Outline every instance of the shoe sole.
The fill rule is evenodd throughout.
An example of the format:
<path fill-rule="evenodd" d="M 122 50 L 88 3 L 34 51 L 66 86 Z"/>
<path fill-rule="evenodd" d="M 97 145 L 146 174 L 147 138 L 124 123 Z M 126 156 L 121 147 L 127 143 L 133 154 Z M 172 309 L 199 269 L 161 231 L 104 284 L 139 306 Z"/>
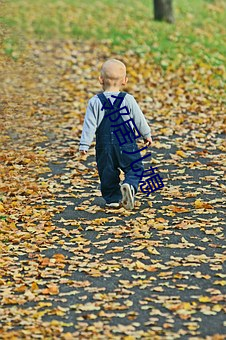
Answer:
<path fill-rule="evenodd" d="M 105 207 L 107 208 L 111 208 L 116 209 L 120 208 L 120 203 L 114 203 L 110 204 L 106 204 Z"/>
<path fill-rule="evenodd" d="M 122 204 L 124 208 L 128 210 L 132 210 L 134 207 L 134 197 L 133 197 L 130 185 L 126 183 L 122 184 L 122 185 L 120 189 L 122 194 Z"/>

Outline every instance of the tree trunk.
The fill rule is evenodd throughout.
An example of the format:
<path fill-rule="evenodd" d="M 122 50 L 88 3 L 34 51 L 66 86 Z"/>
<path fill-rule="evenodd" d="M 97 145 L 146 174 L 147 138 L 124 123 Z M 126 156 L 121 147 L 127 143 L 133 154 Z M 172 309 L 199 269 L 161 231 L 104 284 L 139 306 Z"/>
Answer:
<path fill-rule="evenodd" d="M 154 0 L 154 19 L 157 20 L 162 21 L 166 21 L 170 23 L 174 22 L 172 0 Z"/>

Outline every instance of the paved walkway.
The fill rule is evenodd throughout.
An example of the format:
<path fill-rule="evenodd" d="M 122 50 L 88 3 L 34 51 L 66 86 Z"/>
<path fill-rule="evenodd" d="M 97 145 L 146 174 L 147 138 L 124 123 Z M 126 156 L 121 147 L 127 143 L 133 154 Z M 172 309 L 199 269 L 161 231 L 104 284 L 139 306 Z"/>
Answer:
<path fill-rule="evenodd" d="M 10 152 L 24 150 L 39 157 L 39 163 L 32 163 L 30 169 L 23 157 L 20 163 L 15 157 L 10 163 L 8 154 L 3 160 L 11 171 L 18 163 L 23 177 L 35 170 L 37 184 L 43 191 L 29 200 L 22 216 L 14 215 L 18 231 L 10 224 L 13 235 L 17 234 L 18 241 L 9 242 L 10 238 L 3 240 L 1 287 L 0 338 L 5 339 L 15 338 L 94 339 L 206 339 L 223 340 L 225 334 L 225 274 L 223 263 L 225 259 L 223 193 L 223 165 L 222 150 L 223 136 L 213 120 L 212 138 L 205 134 L 205 127 L 210 118 L 201 116 L 202 121 L 197 122 L 197 114 L 190 112 L 173 113 L 168 117 L 160 114 L 148 117 L 155 130 L 152 158 L 145 163 L 146 167 L 154 165 L 164 181 L 164 188 L 147 197 L 141 192 L 137 195 L 135 209 L 131 212 L 124 210 L 106 210 L 99 191 L 99 185 L 93 147 L 87 157 L 81 158 L 77 151 L 83 115 L 75 113 L 86 104 L 82 99 L 85 94 L 84 85 L 74 85 L 81 96 L 77 95 L 77 101 L 71 101 L 69 94 L 74 91 L 72 83 L 80 73 L 69 74 L 70 60 L 57 53 L 59 45 L 54 53 L 50 46 L 49 53 L 38 46 L 33 62 L 39 66 L 40 86 L 46 83 L 46 92 L 36 93 L 29 124 L 27 119 L 22 132 L 17 126 L 8 128 Z M 83 62 L 81 46 L 76 59 L 81 70 L 90 60 Z M 29 126 L 33 133 L 34 141 L 29 139 Z M 87 79 L 86 88 L 92 87 L 92 80 Z M 54 63 L 51 57 L 55 52 L 57 57 Z M 46 59 L 51 66 L 47 72 Z M 20 191 L 21 198 L 27 196 Z M 40 135 L 44 130 L 45 138 Z M 4 196 L 11 197 L 6 191 Z"/>

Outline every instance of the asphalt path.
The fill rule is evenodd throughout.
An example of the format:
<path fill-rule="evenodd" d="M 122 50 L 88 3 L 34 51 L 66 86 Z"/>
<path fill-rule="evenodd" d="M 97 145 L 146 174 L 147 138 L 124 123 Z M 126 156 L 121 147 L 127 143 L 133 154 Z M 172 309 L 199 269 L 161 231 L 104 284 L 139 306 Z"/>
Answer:
<path fill-rule="evenodd" d="M 224 263 L 225 254 L 224 231 L 224 214 L 222 190 L 223 186 L 222 170 L 217 165 L 221 152 L 217 149 L 210 152 L 203 148 L 193 149 L 188 157 L 173 159 L 170 155 L 175 155 L 179 141 L 186 137 L 174 135 L 172 139 L 156 136 L 156 140 L 164 144 L 164 148 L 155 148 L 155 143 L 151 150 L 155 164 L 149 159 L 145 163 L 146 168 L 151 164 L 159 167 L 158 172 L 163 178 L 165 186 L 148 197 L 140 191 L 136 197 L 135 211 L 129 212 L 122 208 L 118 210 L 106 209 L 99 190 L 99 184 L 93 147 L 88 156 L 81 159 L 77 153 L 72 151 L 77 149 L 77 142 L 69 139 L 57 140 L 57 136 L 51 135 L 51 140 L 40 147 L 54 151 L 54 156 L 49 165 L 51 172 L 46 174 L 43 179 L 51 178 L 59 185 L 54 204 L 63 206 L 64 210 L 52 217 L 58 231 L 64 230 L 61 236 L 62 246 L 56 245 L 41 253 L 50 258 L 59 252 L 67 257 L 67 280 L 86 283 L 84 287 L 76 285 L 76 294 L 67 296 L 62 306 L 68 310 L 63 320 L 69 325 L 64 329 L 72 333 L 75 338 L 108 338 L 123 339 L 129 336 L 139 339 L 216 339 L 223 339 L 225 334 L 225 316 L 224 311 L 225 287 Z M 60 292 L 70 293 L 71 286 L 67 284 L 60 283 Z M 78 236 L 77 243 L 70 242 L 70 231 Z M 197 199 L 207 203 L 203 207 L 195 206 Z M 59 306 L 59 302 L 52 299 L 53 306 Z M 49 321 L 53 317 L 45 315 L 44 320 Z"/>

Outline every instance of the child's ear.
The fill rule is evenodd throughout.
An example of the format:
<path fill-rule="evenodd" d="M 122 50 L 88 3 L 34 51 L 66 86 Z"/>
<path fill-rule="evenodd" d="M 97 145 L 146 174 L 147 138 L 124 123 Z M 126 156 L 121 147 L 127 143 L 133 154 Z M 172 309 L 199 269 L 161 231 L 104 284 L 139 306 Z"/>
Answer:
<path fill-rule="evenodd" d="M 128 79 L 129 78 L 125 77 L 122 83 L 122 85 L 126 85 L 128 81 Z"/>
<path fill-rule="evenodd" d="M 99 77 L 99 81 L 102 86 L 104 82 L 104 81 L 102 77 L 100 75 Z"/>

